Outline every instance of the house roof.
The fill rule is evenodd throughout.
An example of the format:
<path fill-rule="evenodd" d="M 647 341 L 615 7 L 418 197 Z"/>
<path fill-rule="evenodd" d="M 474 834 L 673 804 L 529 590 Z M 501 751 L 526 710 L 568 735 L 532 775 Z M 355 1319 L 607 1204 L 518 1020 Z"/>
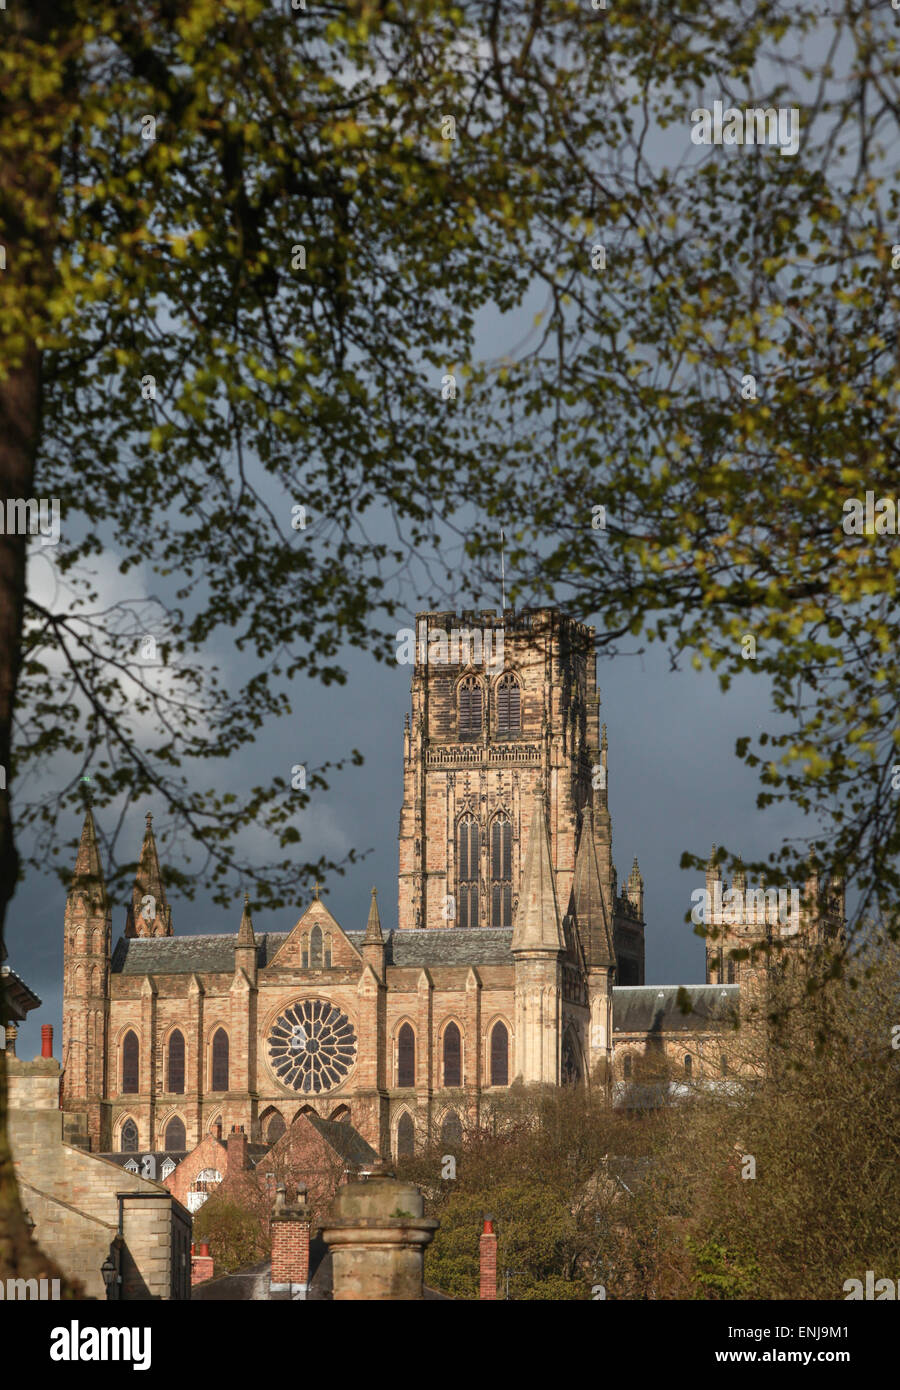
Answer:
<path fill-rule="evenodd" d="M 334 1120 L 325 1120 L 308 1111 L 304 1117 L 330 1146 L 336 1152 L 344 1159 L 360 1167 L 379 1162 L 379 1156 L 350 1123 Z"/>
<path fill-rule="evenodd" d="M 158 1172 L 163 1164 L 168 1158 L 176 1167 L 186 1156 L 188 1151 L 142 1151 L 136 1152 L 104 1152 L 98 1155 L 110 1162 L 123 1167 L 133 1160 L 140 1167 L 144 1159 L 149 1156 L 156 1159 Z"/>
<path fill-rule="evenodd" d="M 385 961 L 387 966 L 412 967 L 515 964 L 510 949 L 512 928 L 439 929 L 391 931 L 385 943 Z M 136 976 L 202 973 L 231 973 L 234 969 L 235 934 L 118 939 L 110 965 L 113 973 Z M 259 933 L 256 938 L 258 964 L 261 969 L 271 963 L 290 933 Z M 357 950 L 362 951 L 365 932 L 346 932 L 346 937 Z"/>
<path fill-rule="evenodd" d="M 615 1033 L 648 1033 L 695 1032 L 721 1026 L 730 1019 L 738 1005 L 740 991 L 737 985 L 696 985 L 692 986 L 626 986 L 613 988 L 613 1028 Z"/>
<path fill-rule="evenodd" d="M 42 1001 L 27 985 L 16 972 L 4 964 L 0 969 L 0 981 L 11 1023 L 23 1021 L 27 1012 L 41 1005 Z"/>

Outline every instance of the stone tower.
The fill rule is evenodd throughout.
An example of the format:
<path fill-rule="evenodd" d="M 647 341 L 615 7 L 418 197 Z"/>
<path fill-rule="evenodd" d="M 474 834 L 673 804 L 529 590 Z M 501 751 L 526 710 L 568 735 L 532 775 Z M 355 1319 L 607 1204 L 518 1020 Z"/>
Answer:
<path fill-rule="evenodd" d="M 68 892 L 64 918 L 64 963 L 62 1108 L 71 1115 L 66 1133 L 88 1140 L 95 1150 L 107 1144 L 102 1099 L 107 1093 L 107 1057 L 111 912 L 99 855 L 93 814 L 89 808 L 85 815 L 73 877 Z"/>
<path fill-rule="evenodd" d="M 844 893 L 841 881 L 819 876 L 811 869 L 802 888 L 768 886 L 763 876 L 756 887 L 750 884 L 739 860 L 730 885 L 723 878 L 715 844 L 706 868 L 706 891 L 709 907 L 706 943 L 706 980 L 713 984 L 736 984 L 757 990 L 773 968 L 785 969 L 790 961 L 808 960 L 811 955 L 842 936 L 844 924 Z"/>
<path fill-rule="evenodd" d="M 512 927 L 520 893 L 534 792 L 540 783 L 545 792 L 550 855 L 558 903 L 568 904 L 583 810 L 593 808 L 598 857 L 612 916 L 611 845 L 605 783 L 605 747 L 601 766 L 594 630 L 550 609 L 521 613 L 419 613 L 409 659 L 413 660 L 411 713 L 404 731 L 404 794 L 399 833 L 399 928 Z"/>

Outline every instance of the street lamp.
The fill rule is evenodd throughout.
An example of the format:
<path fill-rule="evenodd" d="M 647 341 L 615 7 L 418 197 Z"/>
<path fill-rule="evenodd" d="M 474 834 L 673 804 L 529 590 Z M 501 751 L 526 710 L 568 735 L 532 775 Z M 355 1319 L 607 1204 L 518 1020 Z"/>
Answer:
<path fill-rule="evenodd" d="M 106 1296 L 108 1301 L 115 1297 L 114 1291 L 116 1286 L 116 1280 L 117 1276 L 115 1264 L 109 1254 L 102 1265 L 101 1270 L 106 1290 Z"/>

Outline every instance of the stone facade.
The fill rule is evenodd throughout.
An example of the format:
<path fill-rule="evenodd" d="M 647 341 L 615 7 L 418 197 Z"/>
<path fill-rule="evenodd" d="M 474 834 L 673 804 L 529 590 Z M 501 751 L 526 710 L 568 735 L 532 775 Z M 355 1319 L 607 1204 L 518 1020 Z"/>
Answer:
<path fill-rule="evenodd" d="M 644 986 L 643 882 L 636 859 L 621 895 L 613 862 L 606 725 L 600 726 L 594 631 L 551 609 L 522 614 L 422 614 L 417 621 L 411 709 L 403 733 L 404 792 L 399 834 L 398 928 L 384 934 L 374 888 L 366 922 L 340 925 L 317 895 L 287 932 L 255 934 L 247 902 L 236 935 L 175 936 L 149 816 L 123 937 L 112 947 L 111 915 L 91 812 L 87 813 L 64 918 L 64 1103 L 70 1133 L 94 1149 L 193 1150 L 206 1136 L 242 1128 L 249 1142 L 270 1144 L 301 1115 L 351 1122 L 378 1154 L 406 1153 L 432 1134 L 451 1147 L 510 1084 L 616 1083 L 630 1048 L 659 1046 L 659 1019 L 648 998 L 642 1013 L 629 993 Z M 735 1002 L 726 987 L 711 1003 L 697 986 L 705 1011 L 693 1024 L 699 1039 L 721 1028 Z M 673 1049 L 682 1048 L 684 1032 L 666 1011 Z"/>
<path fill-rule="evenodd" d="M 121 1278 L 118 1295 L 121 1299 L 186 1299 L 189 1295 L 190 1216 L 164 1188 L 63 1140 L 63 1116 L 59 1110 L 60 1065 L 51 1056 L 30 1063 L 9 1059 L 9 1137 L 22 1199 L 35 1224 L 35 1235 L 43 1248 L 70 1277 L 81 1282 L 88 1297 L 106 1299 L 102 1265 L 111 1258 Z"/>

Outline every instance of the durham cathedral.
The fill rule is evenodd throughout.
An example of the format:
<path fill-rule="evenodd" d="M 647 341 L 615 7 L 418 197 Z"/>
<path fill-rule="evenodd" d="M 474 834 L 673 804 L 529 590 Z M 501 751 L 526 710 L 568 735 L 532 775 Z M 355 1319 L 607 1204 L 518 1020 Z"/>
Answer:
<path fill-rule="evenodd" d="M 594 630 L 552 609 L 514 613 L 420 613 L 411 700 L 403 732 L 404 788 L 399 818 L 398 925 L 384 930 L 375 889 L 356 920 L 339 924 L 317 892 L 289 931 L 256 933 L 247 901 L 234 935 L 175 934 L 149 815 L 124 933 L 116 939 L 91 810 L 86 814 L 64 916 L 63 1097 L 67 1139 L 95 1151 L 190 1150 L 207 1134 L 243 1128 L 250 1140 L 271 1144 L 301 1112 L 348 1120 L 382 1156 L 409 1154 L 433 1134 L 449 1144 L 489 1112 L 493 1099 L 515 1085 L 581 1083 L 605 1087 L 612 1103 L 622 1103 L 648 1055 L 663 1056 L 673 1074 L 718 1085 L 729 1073 L 728 1024 L 767 968 L 745 950 L 779 933 L 810 949 L 843 930 L 843 898 L 840 884 L 807 882 L 803 910 L 788 925 L 758 903 L 706 941 L 706 983 L 685 988 L 645 984 L 643 882 L 636 858 L 621 892 L 613 862 L 606 726 L 600 724 Z M 483 643 L 500 661 L 477 661 L 473 624 L 500 641 Z M 720 901 L 723 881 L 713 853 L 705 879 L 712 899 Z M 685 931 L 683 914 L 676 909 L 670 926 Z"/>

